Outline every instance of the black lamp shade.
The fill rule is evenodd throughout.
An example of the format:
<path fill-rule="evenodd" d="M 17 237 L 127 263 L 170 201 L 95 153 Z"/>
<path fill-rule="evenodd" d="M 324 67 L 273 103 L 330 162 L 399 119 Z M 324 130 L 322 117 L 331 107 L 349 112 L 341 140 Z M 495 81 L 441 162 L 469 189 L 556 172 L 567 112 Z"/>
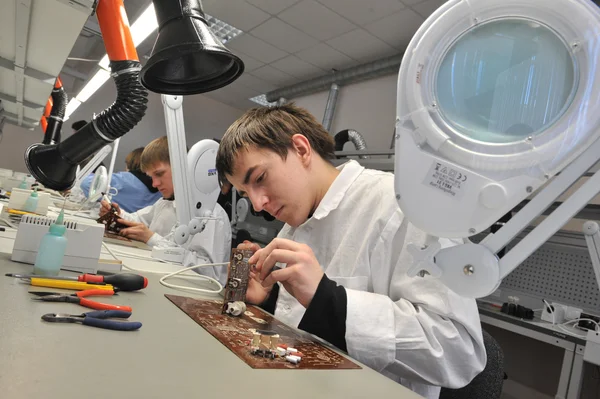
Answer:
<path fill-rule="evenodd" d="M 61 156 L 57 145 L 34 144 L 28 148 L 25 154 L 25 160 L 27 168 L 35 179 L 46 187 L 59 191 L 63 191 L 71 188 L 75 179 L 77 164 L 73 164 Z"/>
<path fill-rule="evenodd" d="M 197 94 L 212 91 L 230 84 L 243 73 L 244 65 L 240 58 L 231 53 L 214 35 L 208 27 L 199 1 L 193 1 L 153 0 L 159 26 L 159 33 L 150 58 L 141 71 L 141 83 L 149 90 L 157 93 L 175 95 L 186 95 Z"/>

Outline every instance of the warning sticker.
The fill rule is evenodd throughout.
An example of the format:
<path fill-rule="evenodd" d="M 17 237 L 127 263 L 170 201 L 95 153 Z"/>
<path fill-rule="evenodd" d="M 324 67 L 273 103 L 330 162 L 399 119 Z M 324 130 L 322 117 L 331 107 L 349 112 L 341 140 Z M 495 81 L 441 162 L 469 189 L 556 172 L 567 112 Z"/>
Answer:
<path fill-rule="evenodd" d="M 456 199 L 460 199 L 464 193 L 468 179 L 467 175 L 449 166 L 439 162 L 434 162 L 425 178 L 423 184 L 439 190 L 451 197 Z"/>

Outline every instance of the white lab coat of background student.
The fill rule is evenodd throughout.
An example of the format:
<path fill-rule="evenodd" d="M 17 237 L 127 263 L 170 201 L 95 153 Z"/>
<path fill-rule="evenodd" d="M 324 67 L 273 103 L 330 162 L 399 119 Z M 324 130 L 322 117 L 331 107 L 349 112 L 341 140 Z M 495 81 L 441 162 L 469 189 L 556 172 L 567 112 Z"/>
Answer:
<path fill-rule="evenodd" d="M 363 168 L 355 160 L 338 167 L 341 171 L 310 219 L 296 229 L 286 224 L 278 236 L 310 246 L 328 278 L 345 287 L 347 295 L 346 342 L 349 355 L 429 399 L 439 398 L 440 386 L 455 388 L 464 386 L 486 366 L 486 356 L 476 302 L 459 296 L 433 277 L 408 277 L 406 273 L 413 263 L 412 258 L 405 247 L 412 242 L 418 246 L 425 242 L 426 234 L 415 227 L 405 219 L 395 199 L 393 174 Z M 298 326 L 306 309 L 280 285 L 275 313 L 276 317 L 287 324 Z M 454 245 L 450 240 L 440 240 L 443 247 Z"/>
<path fill-rule="evenodd" d="M 152 205 L 133 213 L 128 213 L 121 209 L 121 215 L 122 219 L 145 224 L 154 234 L 151 237 L 146 243 L 150 247 L 156 246 L 163 238 L 169 234 L 177 222 L 177 218 L 174 201 L 162 198 L 158 200 Z"/>
<path fill-rule="evenodd" d="M 230 260 L 232 236 L 231 227 L 227 213 L 219 204 L 216 204 L 211 219 L 208 220 L 204 230 L 200 233 L 193 235 L 186 247 L 183 263 L 183 267 L 212 263 L 226 263 Z M 226 264 L 218 266 L 206 266 L 194 270 L 198 273 L 213 278 L 225 285 L 228 269 Z M 159 239 L 154 242 L 154 246 L 167 247 L 177 246 L 172 239 L 172 235 L 176 227 L 175 225 L 171 230 L 168 235 Z"/>

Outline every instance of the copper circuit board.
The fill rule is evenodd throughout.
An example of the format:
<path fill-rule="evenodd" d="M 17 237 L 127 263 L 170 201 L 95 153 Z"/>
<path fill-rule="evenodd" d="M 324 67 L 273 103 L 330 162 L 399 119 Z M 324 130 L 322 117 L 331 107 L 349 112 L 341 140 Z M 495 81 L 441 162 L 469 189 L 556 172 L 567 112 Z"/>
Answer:
<path fill-rule="evenodd" d="M 118 235 L 121 230 L 127 226 L 123 224 L 118 222 L 119 216 L 115 208 L 110 208 L 112 209 L 100 217 L 95 221 L 102 224 L 105 226 L 105 236 L 108 234 Z"/>
<path fill-rule="evenodd" d="M 249 250 L 233 249 L 230 261 L 227 280 L 225 285 L 224 298 L 222 312 L 225 313 L 229 302 L 241 301 L 244 302 L 249 280 L 250 266 L 247 262 L 253 254 L 253 251 Z"/>
<path fill-rule="evenodd" d="M 287 326 L 259 308 L 249 305 L 246 312 L 237 318 L 221 313 L 222 302 L 218 300 L 199 300 L 182 296 L 164 294 L 167 298 L 252 368 L 259 369 L 360 369 L 360 366 L 351 361 L 315 340 L 311 335 Z M 280 357 L 273 359 L 256 356 L 251 353 L 250 344 L 254 331 L 280 335 L 280 342 L 297 349 L 303 354 L 302 361 L 297 364 L 293 364 Z"/>

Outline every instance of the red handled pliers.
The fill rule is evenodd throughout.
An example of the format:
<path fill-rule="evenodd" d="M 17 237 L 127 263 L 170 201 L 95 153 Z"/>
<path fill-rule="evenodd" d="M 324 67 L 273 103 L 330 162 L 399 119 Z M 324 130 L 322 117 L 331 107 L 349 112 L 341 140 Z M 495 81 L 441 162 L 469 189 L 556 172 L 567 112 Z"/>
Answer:
<path fill-rule="evenodd" d="M 31 299 L 50 302 L 61 302 L 74 303 L 91 309 L 100 310 L 119 310 L 127 312 L 132 312 L 132 308 L 128 306 L 115 305 L 98 302 L 85 298 L 89 296 L 108 296 L 116 294 L 111 290 L 89 289 L 91 290 L 83 290 L 71 295 L 52 292 L 40 292 L 30 291 L 31 294 L 39 296 Z"/>

